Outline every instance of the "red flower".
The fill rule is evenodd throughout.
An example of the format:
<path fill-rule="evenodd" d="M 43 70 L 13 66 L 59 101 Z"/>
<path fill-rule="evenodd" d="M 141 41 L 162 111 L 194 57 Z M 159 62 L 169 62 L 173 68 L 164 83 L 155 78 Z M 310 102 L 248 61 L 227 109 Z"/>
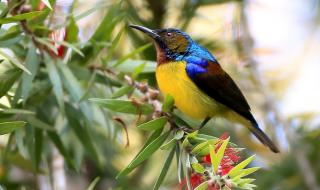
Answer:
<path fill-rule="evenodd" d="M 192 173 L 190 177 L 190 184 L 193 190 L 195 188 L 203 182 L 203 176 L 201 174 L 193 173 Z M 179 186 L 178 189 L 182 189 L 184 188 L 188 190 L 190 189 L 187 189 L 187 184 L 186 180 L 183 180 Z"/>
<path fill-rule="evenodd" d="M 232 147 L 228 146 L 226 149 L 223 157 L 220 164 L 219 171 L 222 176 L 228 174 L 235 164 L 240 160 L 239 151 L 236 149 Z M 220 138 L 220 139 L 216 144 L 215 152 L 217 153 L 223 141 L 224 140 L 228 138 L 230 136 L 226 133 L 224 133 Z M 211 161 L 210 154 L 209 154 L 202 158 L 205 163 L 211 164 Z"/>
<path fill-rule="evenodd" d="M 63 58 L 65 53 L 65 48 L 66 47 L 58 43 L 55 43 L 55 41 L 65 41 L 67 37 L 66 29 L 64 28 L 60 28 L 62 29 L 58 29 L 51 32 L 48 37 L 53 41 L 53 45 L 57 48 L 57 53 L 53 52 L 51 53 L 57 57 L 62 58 Z"/>
<path fill-rule="evenodd" d="M 228 174 L 230 171 L 240 159 L 239 152 L 240 154 L 239 150 L 238 150 L 233 147 L 229 145 L 227 145 L 222 159 L 218 170 L 218 175 L 222 176 Z M 190 184 L 193 190 L 196 187 L 206 180 L 208 180 L 203 174 L 199 174 L 193 171 L 191 174 L 190 179 Z M 215 145 L 215 153 L 217 153 L 223 142 L 225 140 L 229 137 L 228 133 L 223 133 L 225 134 L 222 134 L 218 141 Z M 209 180 L 208 188 L 206 189 L 211 190 L 219 190 L 221 189 L 218 184 L 213 181 L 211 183 Z M 204 164 L 211 164 L 211 162 L 210 153 L 202 158 Z M 183 181 L 180 186 L 180 189 L 185 188 L 187 188 L 186 181 Z"/>

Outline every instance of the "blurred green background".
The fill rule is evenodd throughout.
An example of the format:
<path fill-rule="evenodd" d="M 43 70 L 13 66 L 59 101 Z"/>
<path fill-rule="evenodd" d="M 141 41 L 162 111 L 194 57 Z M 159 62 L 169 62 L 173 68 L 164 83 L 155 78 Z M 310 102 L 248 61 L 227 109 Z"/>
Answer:
<path fill-rule="evenodd" d="M 281 154 L 272 154 L 250 135 L 247 130 L 223 119 L 212 120 L 201 132 L 219 137 L 224 131 L 229 133 L 233 142 L 246 149 L 242 156 L 257 155 L 252 165 L 262 167 L 253 177 L 258 190 L 291 190 L 320 190 L 320 100 L 320 65 L 319 0 L 175 0 L 125 0 L 121 1 L 111 0 L 74 1 L 70 0 L 45 1 L 35 0 L 0 1 L 0 123 L 13 122 L 9 125 L 0 126 L 0 189 L 39 189 L 43 190 L 110 189 L 143 190 L 151 189 L 161 170 L 167 151 L 158 150 L 151 158 L 144 162 L 129 175 L 119 180 L 114 178 L 131 161 L 141 148 L 150 134 L 136 128 L 137 124 L 150 120 L 150 116 L 129 115 L 104 109 L 89 101 L 90 98 L 99 98 L 140 99 L 143 95 L 126 84 L 126 75 L 137 81 L 147 82 L 151 86 L 156 88 L 154 74 L 156 53 L 148 38 L 128 28 L 128 24 L 137 24 L 152 28 L 179 28 L 187 32 L 199 43 L 210 50 L 217 58 L 224 69 L 233 77 L 244 93 L 256 118 L 261 126 L 281 148 Z M 178 182 L 176 161 L 174 160 L 160 189 L 181 189 Z M 8 18 L 18 14 L 29 13 L 33 11 L 30 15 L 14 20 Z M 126 127 L 130 145 L 126 147 L 127 139 L 124 130 Z M 186 118 L 189 123 L 199 123 Z"/>

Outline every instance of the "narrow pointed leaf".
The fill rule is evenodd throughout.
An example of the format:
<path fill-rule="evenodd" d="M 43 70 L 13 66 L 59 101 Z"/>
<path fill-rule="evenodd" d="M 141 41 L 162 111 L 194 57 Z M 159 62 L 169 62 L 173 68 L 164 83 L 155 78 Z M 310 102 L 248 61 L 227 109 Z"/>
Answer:
<path fill-rule="evenodd" d="M 208 181 L 206 181 L 197 186 L 194 190 L 207 190 L 208 186 Z"/>
<path fill-rule="evenodd" d="M 211 166 L 214 174 L 215 173 L 218 171 L 218 165 L 217 167 L 215 163 L 216 161 L 216 155 L 215 151 L 214 146 L 213 147 L 210 143 L 209 145 L 210 155 L 211 162 Z"/>
<path fill-rule="evenodd" d="M 61 155 L 62 155 L 68 164 L 71 168 L 76 169 L 74 162 L 71 158 L 71 157 L 68 152 L 62 141 L 59 136 L 56 132 L 49 132 L 47 133 L 49 137 L 53 143 L 59 151 Z"/>
<path fill-rule="evenodd" d="M 228 175 L 232 178 L 233 177 L 234 177 L 239 174 L 240 170 L 246 167 L 253 159 L 255 155 L 252 156 L 243 161 L 237 165 L 230 171 Z"/>
<path fill-rule="evenodd" d="M 164 116 L 162 117 L 149 121 L 138 126 L 136 127 L 142 130 L 150 131 L 155 130 L 162 128 L 163 128 L 167 121 L 167 117 Z"/>
<path fill-rule="evenodd" d="M 208 147 L 208 142 L 202 142 L 204 143 L 200 143 L 193 148 L 191 152 L 192 154 L 196 154 L 200 153 L 200 151 L 207 147 Z"/>
<path fill-rule="evenodd" d="M 128 54 L 124 56 L 116 62 L 113 66 L 114 67 L 118 67 L 120 65 L 126 60 L 139 53 L 144 51 L 146 49 L 150 47 L 151 47 L 152 44 L 148 43 L 149 44 L 146 44 L 136 49 Z"/>
<path fill-rule="evenodd" d="M 257 167 L 253 167 L 251 168 L 243 169 L 239 171 L 232 174 L 234 177 L 232 178 L 241 178 L 251 174 L 255 172 L 261 168 Z"/>
<path fill-rule="evenodd" d="M 0 135 L 2 135 L 10 133 L 25 126 L 26 122 L 24 121 L 12 121 L 10 122 L 4 122 L 0 123 Z"/>
<path fill-rule="evenodd" d="M 129 173 L 140 164 L 151 156 L 155 151 L 159 149 L 160 145 L 161 146 L 168 136 L 170 132 L 166 132 L 157 138 L 153 141 L 146 147 L 132 160 L 128 166 L 117 175 L 117 178 L 120 178 L 125 175 Z"/>
<path fill-rule="evenodd" d="M 174 100 L 173 96 L 169 95 L 168 94 L 165 98 L 165 99 L 162 106 L 162 111 L 165 112 L 169 112 L 172 108 L 174 104 Z"/>
<path fill-rule="evenodd" d="M 194 170 L 198 173 L 202 173 L 202 175 L 205 171 L 205 169 L 201 164 L 197 163 L 194 163 L 191 165 Z"/>
<path fill-rule="evenodd" d="M 229 142 L 230 137 L 229 139 L 228 137 L 228 139 L 224 140 L 217 152 L 216 155 L 215 160 L 214 158 L 215 162 L 213 163 L 215 170 L 215 172 L 218 172 L 218 169 L 222 159 L 224 155 L 225 150 Z"/>
<path fill-rule="evenodd" d="M 183 138 L 185 133 L 184 132 L 183 130 L 179 130 L 179 132 L 178 130 L 174 137 L 174 139 L 179 140 Z"/>
<path fill-rule="evenodd" d="M 15 109 L 12 108 L 8 109 L 0 110 L 0 113 L 10 114 L 14 114 L 27 115 L 35 115 L 35 112 L 29 110 L 19 109 Z"/>
<path fill-rule="evenodd" d="M 43 131 L 39 129 L 35 129 L 34 136 L 35 143 L 34 141 L 35 149 L 34 154 L 36 170 L 39 171 L 39 167 L 40 165 L 42 152 L 43 144 Z"/>
<path fill-rule="evenodd" d="M 97 184 L 100 180 L 100 177 L 96 177 L 90 184 L 89 187 L 85 190 L 94 190 Z"/>
<path fill-rule="evenodd" d="M 138 103 L 131 101 L 125 100 L 109 99 L 105 99 L 91 98 L 89 100 L 105 108 L 107 108 L 113 111 L 124 113 L 135 114 L 149 114 L 153 112 L 153 109 L 151 105 L 147 104 Z"/>
<path fill-rule="evenodd" d="M 40 15 L 45 12 L 43 11 L 35 11 L 31 12 L 20 14 L 13 16 L 4 18 L 0 18 L 0 24 L 5 24 L 9 23 L 16 22 L 24 20 L 29 20 L 35 18 L 35 17 Z"/>
<path fill-rule="evenodd" d="M 132 86 L 124 86 L 120 88 L 115 92 L 111 95 L 111 98 L 118 98 L 122 96 L 126 95 L 133 92 L 134 91 L 134 87 Z"/>
<path fill-rule="evenodd" d="M 31 73 L 21 62 L 20 64 L 20 61 L 15 58 L 12 57 L 6 53 L 2 51 L 0 51 L 0 55 L 6 59 L 11 63 L 17 67 L 24 71 L 28 74 L 32 74 Z"/>
<path fill-rule="evenodd" d="M 175 151 L 175 149 L 172 149 L 167 158 L 165 162 L 163 168 L 162 166 L 162 170 L 153 188 L 153 190 L 158 190 L 160 186 L 163 182 L 168 171 L 173 159 Z"/>
<path fill-rule="evenodd" d="M 0 74 L 0 98 L 6 94 L 8 92 L 15 82 L 20 76 L 22 72 L 21 71 L 21 70 L 14 68 L 15 69 L 10 69 L 6 71 L 5 72 Z"/>
<path fill-rule="evenodd" d="M 32 87 L 32 83 L 36 75 L 36 73 L 38 69 L 39 63 L 40 63 L 36 52 L 36 48 L 32 45 L 31 44 L 27 54 L 26 61 L 26 67 L 31 73 L 32 74 L 27 74 L 25 71 L 22 75 L 22 97 L 24 102 L 26 101 L 29 95 L 29 93 Z"/>
<path fill-rule="evenodd" d="M 161 150 L 166 150 L 170 149 L 176 145 L 177 144 L 177 140 L 173 138 L 174 139 L 172 139 L 160 147 Z"/>
<path fill-rule="evenodd" d="M 46 61 L 47 70 L 49 75 L 49 77 L 53 87 L 53 91 L 55 95 L 56 99 L 61 110 L 64 110 L 64 96 L 62 84 L 60 76 L 56 67 L 55 62 L 49 60 L 51 59 L 47 58 Z"/>

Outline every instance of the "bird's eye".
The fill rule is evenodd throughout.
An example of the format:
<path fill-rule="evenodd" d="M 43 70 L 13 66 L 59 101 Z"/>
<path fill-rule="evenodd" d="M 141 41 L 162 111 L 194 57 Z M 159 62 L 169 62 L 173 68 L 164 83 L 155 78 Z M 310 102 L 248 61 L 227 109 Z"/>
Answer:
<path fill-rule="evenodd" d="M 170 36 L 171 38 L 172 34 L 171 32 L 167 32 L 166 34 L 169 38 Z"/>

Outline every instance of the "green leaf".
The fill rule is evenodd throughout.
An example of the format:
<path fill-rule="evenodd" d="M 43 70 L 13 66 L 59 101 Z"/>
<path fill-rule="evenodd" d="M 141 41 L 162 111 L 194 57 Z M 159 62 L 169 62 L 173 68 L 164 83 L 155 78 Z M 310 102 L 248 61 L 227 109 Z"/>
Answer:
<path fill-rule="evenodd" d="M 44 45 L 48 48 L 56 55 L 58 55 L 58 50 L 56 46 L 52 42 L 47 40 L 43 38 L 36 38 L 36 41 Z"/>
<path fill-rule="evenodd" d="M 208 181 L 204 181 L 206 182 L 203 182 L 194 189 L 195 190 L 207 190 L 208 186 Z"/>
<path fill-rule="evenodd" d="M 81 13 L 76 15 L 75 18 L 75 20 L 79 20 L 86 17 L 91 14 L 98 10 L 103 9 L 104 9 L 108 6 L 110 5 L 108 4 L 102 4 L 102 2 L 100 3 L 96 6 Z"/>
<path fill-rule="evenodd" d="M 147 104 L 138 103 L 131 101 L 125 100 L 107 99 L 91 98 L 89 100 L 105 108 L 107 108 L 113 111 L 117 112 L 133 114 L 149 114 L 153 112 L 153 108 L 151 105 Z"/>
<path fill-rule="evenodd" d="M 17 29 L 16 29 L 13 31 L 8 30 L 5 34 L 0 36 L 0 47 L 8 47 L 17 43 L 22 40 L 23 36 L 21 35 L 21 31 Z"/>
<path fill-rule="evenodd" d="M 11 63 L 22 70 L 31 75 L 31 72 L 21 63 L 16 59 L 12 57 L 6 53 L 2 51 L 0 51 L 0 55 L 6 59 Z"/>
<path fill-rule="evenodd" d="M 235 177 L 240 174 L 241 170 L 249 164 L 253 159 L 255 155 L 254 155 L 250 157 L 238 164 L 233 168 L 230 171 L 228 175 L 232 178 Z"/>
<path fill-rule="evenodd" d="M 51 11 L 52 9 L 51 5 L 49 1 L 50 0 L 41 0 Z"/>
<path fill-rule="evenodd" d="M 69 166 L 70 167 L 74 169 L 76 169 L 76 167 L 73 160 L 72 161 L 71 157 L 68 152 L 59 136 L 56 132 L 47 132 L 48 135 L 51 140 L 59 151 L 60 153 L 64 158 Z"/>
<path fill-rule="evenodd" d="M 241 187 L 249 184 L 255 181 L 255 179 L 249 178 L 244 178 L 246 179 L 241 179 L 237 184 Z M 252 185 L 254 185 L 253 183 Z"/>
<path fill-rule="evenodd" d="M 27 74 L 25 71 L 22 75 L 22 97 L 24 102 L 26 101 L 29 95 L 29 93 L 32 87 L 32 83 L 36 75 L 38 68 L 39 64 L 39 60 L 36 52 L 36 48 L 32 45 L 30 45 L 27 55 L 26 60 L 26 67 L 31 73 L 32 74 Z"/>
<path fill-rule="evenodd" d="M 163 116 L 162 117 L 149 121 L 138 126 L 136 127 L 142 130 L 150 131 L 159 129 L 164 127 L 167 122 L 167 117 Z"/>
<path fill-rule="evenodd" d="M 199 173 L 203 174 L 205 171 L 205 169 L 201 164 L 197 163 L 192 163 L 191 165 L 194 170 L 198 173 Z"/>
<path fill-rule="evenodd" d="M 35 115 L 35 112 L 28 110 L 21 109 L 17 109 L 9 108 L 10 109 L 5 109 L 1 110 L 0 108 L 0 112 L 4 113 L 5 114 L 12 114 L 27 115 Z"/>
<path fill-rule="evenodd" d="M 192 150 L 191 153 L 194 154 L 199 154 L 201 150 L 202 151 L 204 148 L 208 147 L 208 142 L 205 142 L 197 144 Z"/>
<path fill-rule="evenodd" d="M 174 138 L 172 139 L 160 147 L 161 150 L 166 150 L 170 149 L 176 145 L 177 144 L 177 140 Z"/>
<path fill-rule="evenodd" d="M 37 172 L 33 166 L 32 161 L 25 158 L 20 154 L 18 153 L 10 153 L 9 155 L 8 153 L 6 158 L 9 163 L 18 167 L 26 171 L 34 173 L 38 173 Z M 43 171 L 40 171 L 40 173 L 43 173 Z"/>
<path fill-rule="evenodd" d="M 159 148 L 164 142 L 168 136 L 170 132 L 171 131 L 168 131 L 161 135 L 153 141 L 140 152 L 130 163 L 127 167 L 118 174 L 116 178 L 120 178 L 129 173 L 140 164 L 151 156 L 155 151 L 159 149 Z"/>
<path fill-rule="evenodd" d="M 124 95 L 129 94 L 133 92 L 135 88 L 132 86 L 127 85 L 123 86 L 120 88 L 115 92 L 111 95 L 111 98 L 118 98 Z"/>
<path fill-rule="evenodd" d="M 213 146 L 210 144 L 209 143 L 210 158 L 212 170 L 213 174 L 217 173 L 215 172 L 218 171 L 218 167 L 215 165 L 216 159 L 215 160 L 216 156 L 215 150 L 214 146 Z"/>
<path fill-rule="evenodd" d="M 6 94 L 10 89 L 13 85 L 16 80 L 20 77 L 21 73 L 22 72 L 18 69 L 14 68 L 15 69 L 10 69 L 6 71 L 5 72 L 5 73 L 0 74 L 0 98 Z"/>
<path fill-rule="evenodd" d="M 197 138 L 198 134 L 198 130 L 197 130 L 193 132 L 188 134 L 188 136 L 187 134 L 188 138 L 195 139 L 193 138 Z"/>
<path fill-rule="evenodd" d="M 81 50 L 74 45 L 65 41 L 57 41 L 55 40 L 54 42 L 60 45 L 67 47 L 71 49 L 82 57 L 86 57 L 85 56 Z"/>
<path fill-rule="evenodd" d="M 83 118 L 83 114 L 78 110 L 69 104 L 66 104 L 66 113 L 68 121 L 69 124 L 79 140 L 80 140 L 81 144 L 85 147 L 86 151 L 97 161 L 99 166 L 101 166 L 101 161 L 98 152 L 94 143 L 94 141 L 91 136 L 88 127 L 87 122 L 82 122 L 81 123 L 79 118 Z"/>
<path fill-rule="evenodd" d="M 88 121 L 92 121 L 93 119 L 93 115 L 92 110 L 88 103 L 83 101 L 84 102 L 80 102 L 81 99 L 84 94 L 84 92 L 79 82 L 72 71 L 70 69 L 67 65 L 59 61 L 57 63 L 58 68 L 61 73 L 62 82 L 65 88 L 69 93 L 72 101 L 78 103 L 81 111 Z"/>
<path fill-rule="evenodd" d="M 137 66 L 131 74 L 132 79 L 136 79 L 139 75 L 143 71 L 145 66 L 146 66 L 146 65 L 145 61 L 144 63 L 141 63 L 138 67 Z"/>
<path fill-rule="evenodd" d="M 1 18 L 0 19 L 0 24 L 5 24 L 9 23 L 16 22 L 24 20 L 29 20 L 35 18 L 35 17 L 40 15 L 45 12 L 43 11 L 33 11 L 35 12 L 30 12 L 17 15 L 11 17 Z"/>
<path fill-rule="evenodd" d="M 161 135 L 161 134 L 163 130 L 163 128 L 161 128 L 159 129 L 154 131 L 151 135 L 147 140 L 144 145 L 138 153 L 137 155 L 139 155 L 141 152 L 142 151 L 152 142 Z"/>
<path fill-rule="evenodd" d="M 188 139 L 188 136 L 186 136 L 183 141 L 182 143 L 182 147 L 185 148 L 187 148 L 190 144 L 191 146 L 191 144 Z"/>
<path fill-rule="evenodd" d="M 155 61 L 139 60 L 126 59 L 126 60 L 122 62 L 119 66 L 117 66 L 116 70 L 120 72 L 127 73 L 131 73 L 138 67 L 142 64 L 145 64 L 141 72 L 139 73 L 154 73 L 156 68 L 157 63 Z M 111 67 L 112 67 L 118 62 L 116 61 L 111 61 L 107 64 Z M 107 61 L 103 60 L 105 64 L 107 63 L 105 62 Z"/>
<path fill-rule="evenodd" d="M 174 137 L 177 141 L 178 140 L 182 139 L 184 135 L 184 131 L 183 130 L 179 130 L 179 132 L 178 130 Z"/>
<path fill-rule="evenodd" d="M 225 140 L 224 140 L 220 147 L 215 155 L 214 160 L 214 162 L 212 163 L 214 167 L 214 172 L 217 173 L 218 171 L 219 166 L 224 155 L 225 151 L 226 148 L 229 142 L 230 137 L 229 137 Z"/>
<path fill-rule="evenodd" d="M 55 129 L 53 127 L 37 118 L 33 116 L 28 116 L 27 119 L 28 123 L 34 127 L 38 127 L 37 128 L 49 131 L 55 131 Z"/>
<path fill-rule="evenodd" d="M 163 168 L 162 166 L 162 170 L 153 188 L 153 190 L 158 190 L 160 186 L 164 180 L 166 175 L 168 172 L 168 171 L 173 159 L 175 151 L 175 149 L 172 149 L 167 158 L 165 162 Z"/>
<path fill-rule="evenodd" d="M 56 66 L 56 62 L 52 61 L 49 57 L 50 56 L 46 55 L 45 60 L 48 74 L 51 82 L 53 86 L 53 91 L 55 95 L 56 99 L 61 111 L 65 110 L 64 109 L 64 94 L 61 79 Z"/>
<path fill-rule="evenodd" d="M 4 122 L 0 123 L 0 135 L 2 135 L 10 133 L 25 126 L 26 122 L 24 121 L 13 121 L 11 122 Z"/>
<path fill-rule="evenodd" d="M 66 37 L 66 41 L 70 43 L 74 43 L 78 41 L 78 37 L 79 29 L 75 20 L 73 16 L 70 16 L 68 22 L 68 24 L 66 28 L 66 32 L 67 36 Z"/>
<path fill-rule="evenodd" d="M 165 99 L 162 106 L 162 111 L 164 112 L 168 112 L 173 108 L 174 104 L 174 100 L 173 96 L 169 95 L 168 94 L 165 98 Z"/>
<path fill-rule="evenodd" d="M 34 141 L 35 149 L 34 154 L 36 170 L 39 171 L 39 167 L 40 165 L 42 152 L 43 144 L 43 134 L 42 130 L 38 129 L 35 129 L 34 133 L 34 137 L 35 143 Z"/>
<path fill-rule="evenodd" d="M 261 168 L 259 167 L 253 167 L 251 168 L 243 169 L 239 171 L 238 172 L 233 174 L 234 177 L 232 178 L 241 178 L 251 174 L 255 172 Z"/>
<path fill-rule="evenodd" d="M 150 43 L 146 44 L 138 48 L 126 55 L 122 57 L 113 65 L 112 66 L 116 68 L 117 67 L 120 65 L 126 60 L 141 52 L 142 52 L 146 49 L 150 47 L 151 47 L 151 45 L 153 44 Z"/>
<path fill-rule="evenodd" d="M 123 28 L 117 35 L 112 42 L 110 47 L 108 49 L 108 53 L 106 57 L 104 58 L 102 58 L 103 64 L 106 65 L 107 65 L 114 54 L 115 51 L 118 46 L 118 44 L 120 40 L 124 30 Z"/>
<path fill-rule="evenodd" d="M 85 190 L 94 190 L 95 188 L 95 187 L 100 180 L 100 177 L 96 177 L 90 184 L 88 188 Z"/>

